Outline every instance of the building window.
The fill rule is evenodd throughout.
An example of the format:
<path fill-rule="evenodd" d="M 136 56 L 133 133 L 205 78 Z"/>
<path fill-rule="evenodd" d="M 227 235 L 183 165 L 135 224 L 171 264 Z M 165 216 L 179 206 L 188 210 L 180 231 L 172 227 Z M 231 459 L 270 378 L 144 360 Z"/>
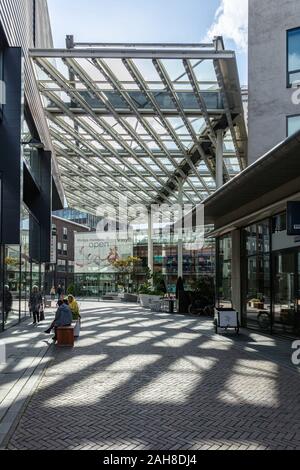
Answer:
<path fill-rule="evenodd" d="M 63 238 L 64 240 L 68 240 L 68 229 L 64 227 L 63 230 Z"/>
<path fill-rule="evenodd" d="M 247 327 L 259 329 L 270 332 L 271 326 L 271 286 L 270 271 L 271 267 L 270 260 L 270 226 L 269 219 L 247 227 L 243 230 L 244 248 L 245 259 L 244 260 L 244 275 L 243 284 L 245 289 L 243 293 L 244 296 L 245 308 L 244 322 Z M 274 223 L 279 227 L 281 222 L 278 221 Z"/>
<path fill-rule="evenodd" d="M 217 301 L 219 307 L 232 307 L 232 239 L 231 235 L 227 235 L 218 239 L 217 256 Z"/>
<path fill-rule="evenodd" d="M 3 110 L 3 106 L 5 103 L 6 97 L 6 93 L 4 79 L 4 59 L 3 52 L 1 49 L 1 44 L 0 47 L 0 119 L 2 119 Z"/>
<path fill-rule="evenodd" d="M 33 42 L 34 48 L 36 45 L 36 0 L 33 0 Z"/>
<path fill-rule="evenodd" d="M 288 137 L 300 130 L 300 115 L 296 115 L 294 116 L 288 116 L 287 119 L 287 135 Z"/>
<path fill-rule="evenodd" d="M 68 252 L 68 248 L 67 244 L 63 244 L 63 255 L 66 256 L 67 256 Z"/>
<path fill-rule="evenodd" d="M 57 268 L 58 272 L 66 272 L 67 270 L 67 262 L 64 260 L 58 260 L 57 264 Z"/>
<path fill-rule="evenodd" d="M 280 232 L 286 231 L 287 227 L 287 223 L 286 222 L 287 216 L 285 211 L 284 213 L 282 213 L 273 217 L 272 222 L 272 233 L 275 234 L 279 233 Z"/>
<path fill-rule="evenodd" d="M 300 85 L 300 28 L 296 28 L 288 31 L 287 34 L 287 60 L 288 86 L 291 87 L 294 83 L 298 82 Z"/>
<path fill-rule="evenodd" d="M 60 242 L 59 241 L 57 245 L 58 255 L 62 255 L 62 243 Z"/>

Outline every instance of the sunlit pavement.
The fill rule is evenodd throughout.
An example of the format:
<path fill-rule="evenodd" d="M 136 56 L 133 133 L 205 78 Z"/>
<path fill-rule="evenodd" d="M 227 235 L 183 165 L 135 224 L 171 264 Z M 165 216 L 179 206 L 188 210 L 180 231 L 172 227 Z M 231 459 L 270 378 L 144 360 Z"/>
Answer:
<path fill-rule="evenodd" d="M 133 305 L 109 303 L 82 303 L 84 321 L 81 336 L 74 349 L 50 348 L 50 363 L 42 375 L 7 444 L 8 449 L 102 449 L 117 450 L 150 449 L 155 450 L 220 449 L 300 449 L 300 404 L 299 369 L 291 364 L 291 342 L 261 336 L 243 334 L 238 338 L 231 334 L 225 337 L 214 335 L 211 320 L 154 313 Z"/>

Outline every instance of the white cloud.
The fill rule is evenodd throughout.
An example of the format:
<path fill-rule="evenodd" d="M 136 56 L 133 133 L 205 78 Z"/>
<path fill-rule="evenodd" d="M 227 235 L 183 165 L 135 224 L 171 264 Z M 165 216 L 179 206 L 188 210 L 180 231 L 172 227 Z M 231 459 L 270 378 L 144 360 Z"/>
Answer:
<path fill-rule="evenodd" d="M 208 32 L 206 39 L 211 40 L 216 36 L 220 35 L 227 39 L 234 41 L 238 49 L 243 50 L 247 50 L 248 40 L 248 0 L 221 0 L 221 4 L 216 13 L 214 22 Z"/>

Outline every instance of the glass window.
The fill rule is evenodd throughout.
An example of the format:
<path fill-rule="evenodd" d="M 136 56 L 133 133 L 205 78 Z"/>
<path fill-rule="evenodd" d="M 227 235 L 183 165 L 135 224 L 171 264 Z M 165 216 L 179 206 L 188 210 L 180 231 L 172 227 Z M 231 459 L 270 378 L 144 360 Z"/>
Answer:
<path fill-rule="evenodd" d="M 291 86 L 296 82 L 300 82 L 300 28 L 289 30 L 287 33 L 288 61 L 288 85 Z"/>
<path fill-rule="evenodd" d="M 287 227 L 286 220 L 286 212 L 284 212 L 273 217 L 272 222 L 272 233 L 275 234 L 281 232 L 286 231 Z"/>
<path fill-rule="evenodd" d="M 30 232 L 30 215 L 27 209 L 23 203 L 21 213 L 21 276 L 20 280 L 21 310 L 21 314 L 24 318 L 28 313 L 28 302 L 32 285 L 31 272 L 30 247 L 30 242 L 32 234 Z"/>
<path fill-rule="evenodd" d="M 231 234 L 223 237 L 218 240 L 218 247 L 217 276 L 217 297 L 219 306 L 227 307 L 232 308 L 232 239 Z"/>
<path fill-rule="evenodd" d="M 294 334 L 299 335 L 300 327 L 297 294 L 297 257 L 295 251 L 290 251 L 278 252 L 274 255 L 273 263 L 274 269 L 274 303 L 273 307 L 274 313 L 274 331 L 281 333 Z"/>
<path fill-rule="evenodd" d="M 3 62 L 3 52 L 0 48 L 0 119 L 2 119 L 2 116 L 3 106 L 5 103 L 5 86 L 4 81 Z"/>
<path fill-rule="evenodd" d="M 58 260 L 57 265 L 57 270 L 60 272 L 66 272 L 67 268 L 67 262 L 64 260 Z"/>
<path fill-rule="evenodd" d="M 300 130 L 300 115 L 296 115 L 298 116 L 291 116 L 287 117 L 287 135 L 288 137 Z"/>
<path fill-rule="evenodd" d="M 68 229 L 64 227 L 63 230 L 63 236 L 64 240 L 67 240 L 68 238 Z"/>
<path fill-rule="evenodd" d="M 243 269 L 244 275 L 243 283 L 245 286 L 244 294 L 245 308 L 245 322 L 247 327 L 259 328 L 264 331 L 270 331 L 271 325 L 271 299 L 270 276 L 270 230 L 269 219 L 254 225 L 244 228 L 244 242 L 246 258 L 244 262 L 245 269 Z"/>
<path fill-rule="evenodd" d="M 4 311 L 5 329 L 18 323 L 20 319 L 20 266 L 21 262 L 20 253 L 20 246 L 5 246 L 4 269 Z"/>

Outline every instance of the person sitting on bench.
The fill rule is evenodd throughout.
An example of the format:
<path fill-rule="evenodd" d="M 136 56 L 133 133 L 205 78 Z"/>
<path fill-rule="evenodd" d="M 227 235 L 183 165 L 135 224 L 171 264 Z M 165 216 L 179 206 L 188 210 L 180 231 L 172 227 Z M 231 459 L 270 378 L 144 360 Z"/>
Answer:
<path fill-rule="evenodd" d="M 55 336 L 53 337 L 53 341 L 56 342 L 57 340 L 57 328 L 71 326 L 72 324 L 72 314 L 71 310 L 67 304 L 63 301 L 62 300 L 58 301 L 58 309 L 54 320 L 50 327 L 45 332 L 46 334 L 50 334 L 53 329 L 55 330 Z"/>

